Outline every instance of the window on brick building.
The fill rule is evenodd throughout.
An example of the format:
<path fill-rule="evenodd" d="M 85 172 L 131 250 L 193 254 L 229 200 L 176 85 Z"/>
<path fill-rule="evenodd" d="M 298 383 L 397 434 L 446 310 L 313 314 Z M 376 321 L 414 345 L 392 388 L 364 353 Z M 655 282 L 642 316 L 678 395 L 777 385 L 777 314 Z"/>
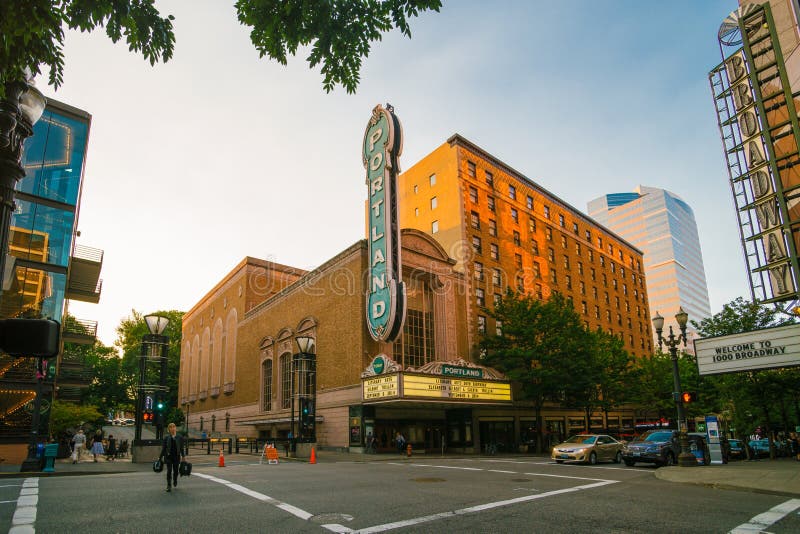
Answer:
<path fill-rule="evenodd" d="M 502 283 L 501 272 L 498 268 L 493 268 L 492 271 L 492 283 L 497 286 L 500 286 Z"/>
<path fill-rule="evenodd" d="M 570 269 L 570 260 L 568 255 L 563 255 L 564 267 L 566 269 Z"/>
<path fill-rule="evenodd" d="M 475 262 L 474 265 L 474 270 L 475 278 L 478 280 L 483 280 L 484 278 L 484 271 L 483 264 L 480 262 Z"/>
<path fill-rule="evenodd" d="M 535 279 L 540 279 L 541 277 L 541 270 L 540 266 L 538 262 L 533 262 L 533 275 Z"/>
<path fill-rule="evenodd" d="M 539 255 L 539 249 L 538 242 L 535 240 L 531 240 L 531 244 L 532 252 L 534 255 Z"/>
<path fill-rule="evenodd" d="M 471 202 L 473 203 L 477 203 L 478 201 L 478 192 L 476 188 L 470 185 L 469 190 L 469 197 Z"/>
<path fill-rule="evenodd" d="M 512 208 L 510 209 L 511 217 L 515 223 L 518 223 L 518 211 L 516 208 Z"/>
<path fill-rule="evenodd" d="M 436 185 L 436 176 L 435 174 L 431 174 L 429 178 L 429 183 L 431 187 Z"/>
<path fill-rule="evenodd" d="M 471 225 L 473 229 L 480 229 L 480 218 L 478 213 L 472 210 L 471 215 Z"/>
<path fill-rule="evenodd" d="M 439 222 L 440 221 L 436 220 L 432 222 L 431 229 L 431 233 L 434 234 L 438 233 L 439 229 Z"/>
<path fill-rule="evenodd" d="M 564 215 L 560 214 L 559 213 L 558 219 L 559 217 L 559 223 L 560 227 L 564 228 L 565 226 L 565 219 Z"/>
<path fill-rule="evenodd" d="M 533 197 L 529 195 L 526 198 L 526 205 L 527 209 L 532 210 L 533 208 Z"/>
<path fill-rule="evenodd" d="M 487 205 L 489 210 L 493 212 L 495 211 L 495 201 L 494 197 L 488 195 L 487 200 Z"/>
<path fill-rule="evenodd" d="M 495 220 L 489 219 L 489 235 L 492 236 L 497 236 L 497 225 Z"/>
<path fill-rule="evenodd" d="M 438 206 L 438 200 L 436 196 L 435 196 L 430 199 L 431 210 L 432 210 L 436 209 Z"/>
<path fill-rule="evenodd" d="M 584 269 L 582 261 L 577 263 L 578 269 L 578 273 L 581 275 L 585 274 L 584 273 Z"/>
<path fill-rule="evenodd" d="M 484 290 L 481 288 L 476 288 L 475 292 L 477 305 L 481 307 L 485 307 L 485 297 Z"/>
<path fill-rule="evenodd" d="M 572 289 L 571 276 L 569 275 L 565 275 L 565 285 L 567 289 Z"/>
<path fill-rule="evenodd" d="M 586 301 L 582 301 L 581 304 L 581 310 L 582 314 L 586 315 L 588 312 L 587 302 Z"/>
<path fill-rule="evenodd" d="M 544 217 L 548 219 L 550 219 L 550 207 L 545 205 L 543 208 Z"/>
<path fill-rule="evenodd" d="M 513 241 L 515 245 L 520 246 L 521 242 L 520 237 L 520 233 L 517 231 L 513 231 Z"/>
<path fill-rule="evenodd" d="M 577 223 L 573 223 L 573 231 L 575 235 L 579 235 L 579 228 Z"/>
<path fill-rule="evenodd" d="M 480 254 L 482 253 L 482 247 L 481 238 L 477 236 L 473 236 L 472 239 L 472 243 L 475 253 Z"/>
<path fill-rule="evenodd" d="M 494 183 L 493 175 L 490 171 L 485 171 L 485 180 L 487 184 L 491 187 L 493 187 Z"/>
<path fill-rule="evenodd" d="M 579 283 L 580 293 L 583 295 L 587 294 L 586 293 L 585 286 L 585 282 L 581 281 Z"/>
<path fill-rule="evenodd" d="M 486 317 L 479 314 L 478 319 L 478 332 L 482 334 L 486 334 Z"/>
<path fill-rule="evenodd" d="M 561 242 L 562 248 L 567 248 L 567 240 L 566 236 L 562 235 L 561 236 Z"/>
<path fill-rule="evenodd" d="M 476 167 L 475 163 L 471 161 L 467 161 L 467 172 L 470 177 L 475 177 L 476 175 Z"/>
<path fill-rule="evenodd" d="M 490 255 L 491 259 L 495 260 L 499 260 L 499 248 L 497 244 L 491 242 L 490 247 Z"/>
<path fill-rule="evenodd" d="M 266 359 L 262 364 L 262 411 L 268 412 L 272 410 L 272 392 L 273 370 L 273 359 Z"/>
<path fill-rule="evenodd" d="M 531 218 L 529 218 L 529 232 L 533 234 L 536 230 L 536 223 L 535 219 Z"/>
<path fill-rule="evenodd" d="M 552 241 L 552 230 L 548 225 L 545 229 L 545 234 L 546 238 L 548 241 Z"/>
<path fill-rule="evenodd" d="M 551 247 L 549 247 L 548 250 L 548 259 L 550 262 L 554 262 L 555 255 L 554 253 L 554 249 Z"/>
<path fill-rule="evenodd" d="M 522 258 L 521 254 L 516 254 L 514 255 L 515 259 L 515 265 L 520 271 L 522 268 Z"/>
<path fill-rule="evenodd" d="M 292 399 L 291 395 L 292 377 L 291 369 L 292 359 L 292 355 L 287 353 L 280 356 L 279 360 L 281 384 L 281 407 L 284 409 L 290 408 Z"/>
<path fill-rule="evenodd" d="M 516 189 L 514 185 L 509 185 L 509 198 L 513 200 L 517 199 L 516 198 Z"/>

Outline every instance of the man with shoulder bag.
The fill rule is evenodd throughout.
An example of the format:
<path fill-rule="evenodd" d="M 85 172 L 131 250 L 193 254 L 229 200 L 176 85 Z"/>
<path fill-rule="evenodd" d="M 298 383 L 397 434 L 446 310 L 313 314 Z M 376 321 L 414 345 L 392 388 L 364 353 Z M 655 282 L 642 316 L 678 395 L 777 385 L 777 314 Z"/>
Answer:
<path fill-rule="evenodd" d="M 178 483 L 179 469 L 180 462 L 185 460 L 183 438 L 177 434 L 176 426 L 173 422 L 168 425 L 168 433 L 163 439 L 160 457 L 166 465 L 167 486 L 166 491 L 171 492 L 172 486 L 177 486 Z"/>

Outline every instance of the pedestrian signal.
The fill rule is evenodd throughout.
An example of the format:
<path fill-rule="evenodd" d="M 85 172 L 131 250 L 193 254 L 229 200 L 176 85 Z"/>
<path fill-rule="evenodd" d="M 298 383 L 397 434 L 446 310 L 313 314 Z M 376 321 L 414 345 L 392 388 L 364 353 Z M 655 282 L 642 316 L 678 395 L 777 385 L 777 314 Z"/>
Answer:
<path fill-rule="evenodd" d="M 142 419 L 143 423 L 152 423 L 154 419 L 154 415 L 152 410 L 145 410 L 142 415 Z"/>
<path fill-rule="evenodd" d="M 681 398 L 683 402 L 688 404 L 689 403 L 696 402 L 697 400 L 697 394 L 694 392 L 683 392 L 681 396 Z"/>

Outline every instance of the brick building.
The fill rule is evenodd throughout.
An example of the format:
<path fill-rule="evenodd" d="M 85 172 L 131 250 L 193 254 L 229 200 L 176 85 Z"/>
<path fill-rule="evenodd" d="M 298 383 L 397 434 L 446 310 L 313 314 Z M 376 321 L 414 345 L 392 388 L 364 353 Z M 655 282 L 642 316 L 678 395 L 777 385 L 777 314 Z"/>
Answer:
<path fill-rule="evenodd" d="M 495 331 L 496 326 L 486 312 L 509 286 L 543 298 L 557 290 L 572 301 L 588 327 L 601 329 L 620 336 L 629 352 L 638 356 L 653 353 L 651 326 L 641 251 L 634 246 L 476 145 L 456 134 L 401 175 L 399 181 L 400 224 L 402 228 L 416 228 L 432 235 L 457 262 L 456 269 L 466 273 L 468 286 L 469 344 L 473 348 L 482 331 Z"/>

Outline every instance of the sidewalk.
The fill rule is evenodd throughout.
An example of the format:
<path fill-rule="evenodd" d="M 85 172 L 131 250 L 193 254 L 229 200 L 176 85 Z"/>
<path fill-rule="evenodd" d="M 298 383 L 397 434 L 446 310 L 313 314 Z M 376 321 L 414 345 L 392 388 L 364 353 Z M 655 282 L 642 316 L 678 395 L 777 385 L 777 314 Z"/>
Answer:
<path fill-rule="evenodd" d="M 701 485 L 723 489 L 737 489 L 779 495 L 800 496 L 800 462 L 790 458 L 782 458 L 777 460 L 737 461 L 722 465 L 718 465 L 691 467 L 681 467 L 677 466 L 663 467 L 655 470 L 656 477 L 662 480 L 679 483 Z"/>

